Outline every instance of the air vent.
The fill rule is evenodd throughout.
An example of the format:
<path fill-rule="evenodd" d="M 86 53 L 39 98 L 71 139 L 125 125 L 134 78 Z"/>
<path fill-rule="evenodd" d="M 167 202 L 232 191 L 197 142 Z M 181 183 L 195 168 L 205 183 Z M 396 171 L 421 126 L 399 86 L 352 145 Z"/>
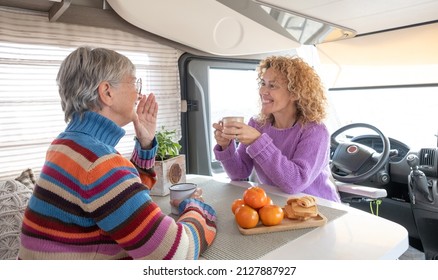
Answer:
<path fill-rule="evenodd" d="M 419 157 L 420 156 L 419 161 L 420 159 L 420 165 L 425 166 L 434 166 L 435 162 L 435 156 L 436 150 L 434 149 L 422 149 L 421 148 Z"/>

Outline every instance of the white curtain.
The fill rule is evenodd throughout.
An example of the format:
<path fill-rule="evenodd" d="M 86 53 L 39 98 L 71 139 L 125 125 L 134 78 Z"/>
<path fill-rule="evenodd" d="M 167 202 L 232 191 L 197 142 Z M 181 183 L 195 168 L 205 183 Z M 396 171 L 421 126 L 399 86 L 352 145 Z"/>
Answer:
<path fill-rule="evenodd" d="M 31 168 L 38 174 L 44 162 L 45 152 L 50 142 L 66 127 L 55 80 L 61 62 L 69 53 L 79 46 L 86 45 L 113 49 L 129 57 L 137 67 L 137 76 L 143 79 L 143 93 L 155 92 L 159 104 L 158 129 L 163 126 L 171 130 L 176 129 L 179 138 L 181 134 L 180 119 L 181 106 L 178 67 L 179 50 L 124 32 L 112 29 L 99 28 L 53 22 L 49 22 L 47 14 L 4 9 L 0 9 L 0 179 L 15 177 L 24 169 Z M 128 157 L 132 151 L 134 134 L 132 124 L 124 127 L 127 133 L 117 146 L 118 151 Z"/>

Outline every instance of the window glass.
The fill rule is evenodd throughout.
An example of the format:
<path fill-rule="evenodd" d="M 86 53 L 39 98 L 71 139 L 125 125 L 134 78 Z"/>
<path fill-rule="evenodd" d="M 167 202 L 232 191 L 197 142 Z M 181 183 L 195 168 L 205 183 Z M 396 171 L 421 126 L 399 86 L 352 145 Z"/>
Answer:
<path fill-rule="evenodd" d="M 218 122 L 222 117 L 229 116 L 243 116 L 246 124 L 251 117 L 258 114 L 260 108 L 259 101 L 257 78 L 257 72 L 253 70 L 221 69 L 217 68 L 210 68 L 209 73 L 210 111 L 210 118 L 211 122 L 209 128 L 214 122 Z M 212 157 L 211 155 L 213 172 L 222 172 L 220 165 L 215 159 L 211 149 Z M 213 148 L 216 143 L 213 134 L 214 132 L 212 128 L 210 136 L 211 147 Z"/>
<path fill-rule="evenodd" d="M 403 142 L 412 148 L 433 147 L 437 146 L 438 123 L 436 121 L 436 108 L 438 108 L 438 87 L 399 87 L 377 88 L 346 90 L 330 90 L 328 94 L 331 106 L 330 121 L 331 127 L 328 128 L 333 132 L 337 129 L 345 125 L 352 123 L 364 122 L 373 125 L 379 129 L 387 136 Z"/>
<path fill-rule="evenodd" d="M 119 52 L 130 58 L 137 68 L 136 74 L 143 79 L 143 94 L 155 92 L 159 106 L 157 127 L 165 126 L 170 130 L 176 129 L 180 135 L 180 113 L 181 104 L 178 69 L 178 50 L 155 42 L 153 40 L 116 29 L 88 27 L 48 21 L 44 13 L 30 13 L 20 10 L 0 10 L 1 29 L 0 38 L 0 179 L 15 177 L 25 169 L 32 168 L 37 177 L 44 162 L 45 153 L 49 144 L 65 127 L 64 115 L 61 109 L 56 79 L 60 64 L 67 55 L 79 46 L 86 45 L 110 48 Z M 130 124 L 124 127 L 126 134 L 117 145 L 117 150 L 127 158 L 131 155 L 134 144 L 134 126 Z"/>

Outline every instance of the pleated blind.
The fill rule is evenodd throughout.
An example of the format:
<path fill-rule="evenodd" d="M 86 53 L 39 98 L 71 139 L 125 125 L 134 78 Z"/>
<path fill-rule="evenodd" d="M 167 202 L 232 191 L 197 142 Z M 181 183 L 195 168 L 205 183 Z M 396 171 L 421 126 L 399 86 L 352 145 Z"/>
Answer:
<path fill-rule="evenodd" d="M 19 175 L 23 169 L 32 168 L 38 176 L 44 162 L 45 154 L 50 142 L 66 127 L 56 84 L 56 76 L 62 60 L 77 47 L 84 45 L 111 48 L 129 57 L 137 67 L 137 76 L 143 79 L 143 93 L 155 92 L 159 106 L 158 127 L 164 126 L 168 129 L 176 129 L 179 137 L 181 135 L 180 120 L 180 94 L 178 70 L 178 50 L 132 34 L 112 29 L 96 28 L 48 21 L 47 14 L 4 9 L 0 9 L 0 179 L 11 178 Z M 131 123 L 124 127 L 126 134 L 117 147 L 118 151 L 129 158 L 132 151 L 134 131 Z"/>

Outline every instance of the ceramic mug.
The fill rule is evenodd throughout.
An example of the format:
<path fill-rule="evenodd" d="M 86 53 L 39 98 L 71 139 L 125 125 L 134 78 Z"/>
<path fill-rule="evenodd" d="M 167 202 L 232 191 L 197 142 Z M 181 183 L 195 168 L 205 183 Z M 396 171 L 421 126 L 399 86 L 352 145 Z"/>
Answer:
<path fill-rule="evenodd" d="M 244 117 L 240 116 L 226 116 L 228 117 L 223 117 L 221 121 L 219 122 L 221 125 L 234 121 L 243 123 L 244 121 Z"/>
<path fill-rule="evenodd" d="M 183 200 L 191 197 L 194 192 L 195 192 L 197 188 L 197 184 L 191 183 L 179 183 L 173 185 L 169 187 L 170 193 L 170 200 L 172 200 L 177 199 L 182 201 Z M 179 212 L 178 207 L 171 205 L 171 213 L 179 216 Z"/>

